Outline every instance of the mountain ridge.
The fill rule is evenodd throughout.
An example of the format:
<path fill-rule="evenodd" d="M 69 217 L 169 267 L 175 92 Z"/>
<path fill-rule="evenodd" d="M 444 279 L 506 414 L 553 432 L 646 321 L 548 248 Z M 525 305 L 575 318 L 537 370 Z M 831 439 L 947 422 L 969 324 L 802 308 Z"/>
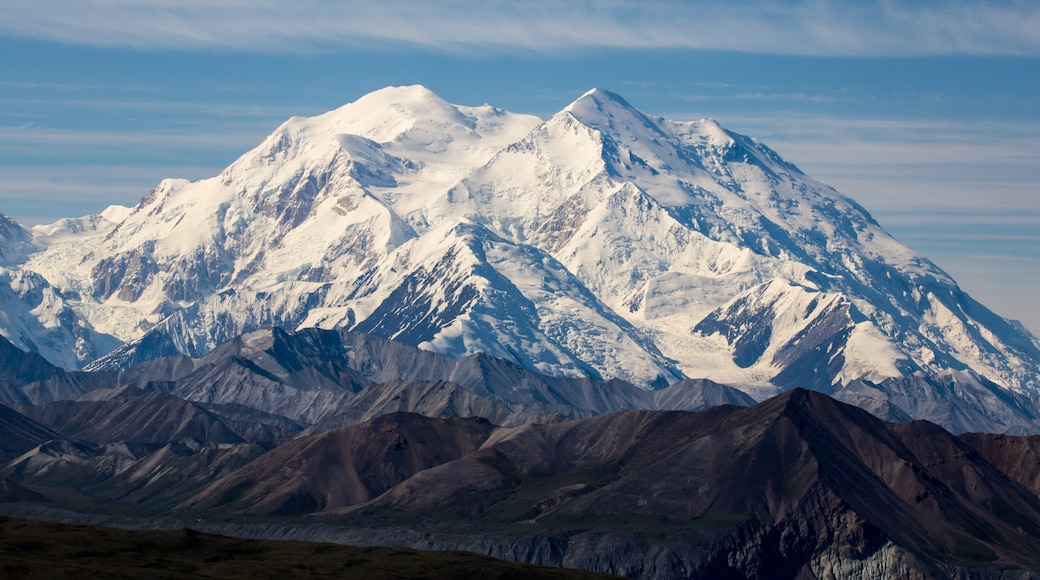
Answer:
<path fill-rule="evenodd" d="M 655 389 L 691 376 L 739 386 L 760 399 L 800 385 L 833 392 L 862 380 L 874 383 L 969 369 L 998 387 L 1030 397 L 1040 386 L 1039 341 L 969 298 L 946 273 L 889 236 L 859 204 L 809 177 L 757 140 L 724 129 L 714 121 L 678 122 L 647 116 L 613 93 L 593 89 L 545 121 L 493 108 L 452 106 L 421 86 L 385 88 L 319 117 L 291 119 L 212 179 L 163 181 L 132 210 L 32 229 L 32 247 L 5 262 L 8 275 L 35 280 L 49 300 L 46 312 L 25 292 L 8 295 L 15 317 L 0 321 L 0 333 L 69 369 L 118 370 L 151 358 L 179 353 L 198 358 L 236 335 L 269 325 L 357 329 L 456 356 L 484 352 L 544 373 L 621 379 Z"/>
<path fill-rule="evenodd" d="M 540 377 L 513 363 L 476 354 L 448 365 L 446 357 L 369 336 L 310 329 L 296 335 L 270 328 L 236 340 L 210 353 L 270 379 L 309 376 L 343 376 L 316 356 L 308 367 L 302 354 L 321 350 L 366 378 L 433 370 L 480 387 L 467 390 L 447 380 L 373 383 L 311 428 L 240 404 L 210 405 L 180 399 L 175 379 L 169 392 L 146 391 L 134 386 L 94 390 L 77 400 L 0 410 L 0 514 L 34 513 L 81 521 L 120 521 L 139 528 L 180 521 L 236 535 L 479 551 L 526 562 L 585 568 L 643 578 L 744 576 L 853 574 L 879 578 L 891 573 L 946 575 L 1032 574 L 1040 568 L 1040 472 L 1037 437 L 951 433 L 927 421 L 889 422 L 816 391 L 793 389 L 750 407 L 735 406 L 723 386 L 689 380 L 655 391 L 573 378 Z M 609 392 L 634 406 L 597 414 L 570 407 L 576 418 L 520 408 L 537 400 L 562 410 L 572 404 L 601 405 Z M 701 411 L 639 409 L 637 402 L 660 407 L 680 401 Z M 490 412 L 514 422 L 503 427 L 480 416 Z M 148 365 L 165 373 L 175 366 L 159 359 Z M 409 353 L 434 365 L 403 364 Z"/>

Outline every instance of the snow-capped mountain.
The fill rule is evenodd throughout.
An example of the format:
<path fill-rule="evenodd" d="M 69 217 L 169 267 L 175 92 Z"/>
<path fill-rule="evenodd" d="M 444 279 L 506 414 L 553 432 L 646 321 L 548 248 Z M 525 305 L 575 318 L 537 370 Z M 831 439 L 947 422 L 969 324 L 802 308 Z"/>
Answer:
<path fill-rule="evenodd" d="M 561 376 L 617 377 L 649 387 L 665 386 L 687 376 L 738 385 L 760 396 L 800 385 L 833 392 L 848 384 L 970 370 L 1001 388 L 1029 395 L 1040 390 L 1040 349 L 1035 338 L 968 297 L 947 274 L 888 235 L 859 204 L 807 176 L 757 140 L 728 131 L 711 120 L 677 122 L 646 116 L 612 93 L 595 88 L 546 121 L 489 107 L 450 105 L 424 87 L 385 88 L 319 117 L 291 119 L 215 177 L 195 182 L 166 179 L 135 206 L 26 230 L 10 222 L 0 223 L 0 255 L 4 266 L 2 335 L 64 367 L 114 368 L 177 352 L 197 357 L 238 334 L 267 325 L 354 329 L 454 356 L 482 352 Z M 45 299 L 25 298 L 25 280 L 34 280 Z"/>

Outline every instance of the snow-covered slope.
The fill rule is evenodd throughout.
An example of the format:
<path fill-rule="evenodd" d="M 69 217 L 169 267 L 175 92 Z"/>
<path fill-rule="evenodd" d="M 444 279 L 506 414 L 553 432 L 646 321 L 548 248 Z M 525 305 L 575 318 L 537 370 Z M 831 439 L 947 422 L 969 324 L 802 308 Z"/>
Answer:
<path fill-rule="evenodd" d="M 63 274 L 86 258 L 84 248 L 89 248 L 92 242 L 116 225 L 101 215 L 77 219 L 65 219 L 33 232 L 29 232 L 5 216 L 0 215 L 0 333 L 20 349 L 40 354 L 53 364 L 67 368 L 76 368 L 106 353 L 120 342 L 95 330 L 85 315 L 73 306 L 78 297 L 75 288 Z M 26 260 L 44 250 L 47 256 L 48 275 L 44 276 L 25 265 Z"/>
<path fill-rule="evenodd" d="M 57 346 L 35 349 L 65 367 L 114 368 L 179 351 L 197 357 L 240 333 L 268 325 L 356 329 L 452 355 L 485 352 L 545 372 L 567 376 L 619 377 L 647 386 L 664 386 L 687 376 L 737 384 L 760 396 L 799 385 L 833 391 L 846 384 L 968 369 L 1004 388 L 1028 394 L 1040 390 L 1040 352 L 1035 338 L 971 300 L 947 274 L 888 235 L 860 205 L 807 176 L 757 140 L 727 131 L 711 120 L 677 122 L 646 116 L 612 93 L 595 88 L 546 121 L 493 108 L 452 106 L 421 86 L 385 88 L 321 116 L 291 119 L 218 175 L 202 181 L 164 180 L 136 206 L 43 227 L 3 246 L 8 288 L 19 287 L 12 276 L 36 276 L 60 301 L 81 328 L 76 355 L 63 354 Z M 65 329 L 38 305 L 9 311 L 0 331 L 18 345 L 44 344 L 39 327 Z"/>

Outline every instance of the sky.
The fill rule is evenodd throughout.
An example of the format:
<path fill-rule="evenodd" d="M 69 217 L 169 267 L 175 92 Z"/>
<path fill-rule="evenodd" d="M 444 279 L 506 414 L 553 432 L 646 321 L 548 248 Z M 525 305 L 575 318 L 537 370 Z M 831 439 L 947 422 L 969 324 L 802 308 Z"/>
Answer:
<path fill-rule="evenodd" d="M 895 0 L 871 1 L 781 0 L 710 2 L 697 0 L 483 1 L 155 0 L 0 0 L 0 212 L 28 226 L 98 212 L 111 204 L 133 205 L 164 177 L 199 179 L 214 175 L 292 115 L 318 115 L 388 85 L 423 84 L 454 104 L 492 104 L 514 112 L 550 116 L 594 86 L 612 90 L 646 113 L 678 120 L 712 117 L 728 129 L 759 138 L 805 172 L 858 201 L 893 235 L 949 272 L 964 290 L 1000 315 L 1019 320 L 1040 336 L 1040 3 L 1029 0 Z"/>

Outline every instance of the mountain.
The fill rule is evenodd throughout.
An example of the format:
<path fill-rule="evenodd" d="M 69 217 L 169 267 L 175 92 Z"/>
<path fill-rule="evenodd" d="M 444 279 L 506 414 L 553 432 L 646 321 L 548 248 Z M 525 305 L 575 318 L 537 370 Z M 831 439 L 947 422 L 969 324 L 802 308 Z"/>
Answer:
<path fill-rule="evenodd" d="M 275 515 L 284 515 L 356 505 L 372 499 L 418 472 L 449 462 L 477 449 L 495 428 L 485 419 L 453 419 L 437 420 L 418 415 L 395 413 L 378 418 L 371 422 L 298 439 L 272 451 L 190 500 L 185 507 L 224 506 L 228 509 Z"/>
<path fill-rule="evenodd" d="M 0 461 L 7 461 L 42 443 L 59 437 L 59 435 L 44 425 L 29 418 L 4 404 L 0 404 Z"/>
<path fill-rule="evenodd" d="M 860 409 L 798 388 L 750 408 L 725 406 L 702 412 L 624 411 L 571 422 L 502 428 L 475 419 L 437 419 L 401 413 L 299 439 L 275 449 L 186 502 L 182 507 L 214 513 L 267 515 L 324 514 L 349 527 L 372 525 L 420 526 L 424 542 L 447 549 L 477 549 L 499 555 L 526 545 L 527 561 L 586 568 L 637 577 L 760 577 L 833 576 L 887 577 L 900 574 L 954 577 L 996 568 L 1040 570 L 1040 500 L 1033 490 L 1040 472 L 1034 438 L 954 435 L 928 422 L 886 423 Z"/>
<path fill-rule="evenodd" d="M 307 433 L 317 433 L 368 421 L 381 416 L 397 412 L 408 412 L 430 417 L 481 417 L 497 425 L 515 426 L 530 423 L 551 423 L 571 419 L 575 415 L 586 417 L 594 413 L 574 410 L 569 415 L 516 404 L 510 406 L 476 394 L 457 384 L 445 381 L 413 381 L 393 381 L 372 385 L 336 409 L 322 417 L 319 422 L 307 429 Z"/>
<path fill-rule="evenodd" d="M 1040 571 L 1040 446 L 1036 436 L 953 434 L 925 420 L 893 424 L 817 392 L 794 389 L 751 407 L 723 405 L 697 412 L 627 409 L 576 420 L 502 427 L 482 418 L 432 417 L 400 411 L 266 445 L 233 430 L 228 418 L 168 394 L 126 387 L 27 409 L 28 414 L 53 423 L 54 431 L 5 407 L 0 408 L 6 455 L 0 470 L 0 512 L 145 527 L 191 526 L 233 535 L 478 552 L 529 563 L 589 569 L 638 578 L 740 577 L 1027 577 Z M 485 410 L 505 407 L 447 381 L 416 381 L 370 385 L 355 400 L 372 392 L 371 410 L 390 410 L 391 394 L 443 411 L 445 400 Z M 726 391 L 692 381 L 675 386 L 709 400 Z M 222 407 L 244 422 L 254 421 L 244 407 Z M 73 442 L 55 431 L 85 439 Z"/>
<path fill-rule="evenodd" d="M 981 456 L 1015 481 L 1040 496 L 1040 449 L 1040 436 L 1016 437 L 978 433 L 966 433 L 959 437 L 977 451 Z"/>
<path fill-rule="evenodd" d="M 89 316 L 75 305 L 79 298 L 75 290 L 68 289 L 64 292 L 34 270 L 25 267 L 25 262 L 49 244 L 40 244 L 39 236 L 42 231 L 51 231 L 46 227 L 31 233 L 0 213 L 0 334 L 21 350 L 39 354 L 53 364 L 68 369 L 77 368 L 85 362 L 107 353 L 119 344 L 118 339 L 96 331 L 88 320 Z M 92 216 L 87 218 L 63 220 L 51 227 L 63 226 L 68 237 L 76 238 L 66 247 L 73 253 L 63 258 L 70 261 L 83 260 L 86 256 L 80 252 L 87 248 L 80 243 L 97 237 L 104 232 L 97 229 L 100 223 L 113 224 L 101 216 Z"/>
<path fill-rule="evenodd" d="M 233 338 L 198 360 L 179 355 L 145 362 L 124 371 L 68 372 L 18 387 L 15 394 L 38 405 L 30 414 L 56 414 L 49 423 L 71 426 L 76 423 L 62 413 L 74 412 L 99 423 L 109 422 L 117 404 L 137 405 L 136 399 L 149 392 L 149 401 L 192 401 L 191 410 L 234 416 L 240 430 L 271 430 L 265 441 L 300 424 L 312 425 L 310 431 L 355 423 L 390 411 L 408 411 L 437 416 L 479 416 L 508 424 L 569 419 L 630 408 L 698 410 L 722 404 L 752 405 L 755 401 L 739 390 L 705 380 L 685 380 L 658 391 L 648 391 L 616 379 L 608 381 L 542 375 L 514 363 L 477 353 L 458 360 L 401 343 L 359 333 L 312 328 L 290 333 L 279 328 L 265 328 Z M 165 409 L 159 415 L 180 415 L 181 410 Z M 136 411 L 119 411 L 119 415 L 139 416 Z"/>
<path fill-rule="evenodd" d="M 948 369 L 931 375 L 919 372 L 900 378 L 890 378 L 878 383 L 855 381 L 832 393 L 836 398 L 859 406 L 893 421 L 905 421 L 912 417 L 931 421 L 957 433 L 970 432 L 1011 433 L 1024 434 L 1037 432 L 1037 425 L 1040 420 L 1040 397 L 1035 393 L 1029 395 L 1005 389 L 973 371 Z"/>
<path fill-rule="evenodd" d="M 50 495 L 72 509 L 90 509 L 116 502 L 145 507 L 170 507 L 198 492 L 202 488 L 235 471 L 272 448 L 292 438 L 301 427 L 284 418 L 268 416 L 254 410 L 223 407 L 209 409 L 165 393 L 126 387 L 93 391 L 88 397 L 74 401 L 67 400 L 20 408 L 24 415 L 0 404 L 0 473 L 11 497 L 2 501 L 45 502 Z M 26 496 L 30 488 L 44 491 Z"/>
<path fill-rule="evenodd" d="M 60 369 L 51 364 L 38 354 L 26 352 L 19 349 L 4 337 L 0 336 L 0 401 L 12 404 L 18 404 L 29 401 L 19 388 L 29 383 L 50 378 L 61 373 Z"/>
<path fill-rule="evenodd" d="M 732 387 L 722 385 L 706 379 L 686 379 L 662 389 L 652 392 L 653 404 L 640 407 L 646 409 L 700 411 L 723 405 L 730 405 L 748 407 L 752 406 L 757 402 L 744 393 Z"/>
<path fill-rule="evenodd" d="M 952 373 L 971 373 L 995 399 L 1015 401 L 946 426 L 1035 431 L 1040 375 L 1040 343 L 1020 326 L 1001 318 L 965 294 L 946 273 L 887 234 L 862 206 L 810 177 L 755 139 L 726 130 L 713 120 L 677 122 L 646 115 L 609 90 L 593 89 L 545 121 L 495 108 L 454 106 L 421 86 L 385 88 L 320 116 L 290 119 L 218 175 L 201 181 L 164 180 L 133 208 L 110 208 L 102 214 L 33 228 L 6 227 L 5 284 L 0 284 L 0 334 L 67 369 L 120 370 L 145 360 L 181 354 L 198 359 L 242 333 L 265 327 L 346 329 L 397 340 L 455 358 L 482 353 L 547 375 L 598 380 L 620 379 L 646 388 L 661 388 L 690 377 L 737 385 L 759 399 L 798 386 L 836 394 L 849 385 L 892 385 L 911 394 L 867 401 L 862 388 L 846 398 L 911 417 L 925 417 L 935 406 L 904 403 L 928 398 L 931 384 Z"/>
<path fill-rule="evenodd" d="M 114 442 L 149 444 L 189 441 L 205 444 L 237 444 L 245 440 L 217 416 L 197 405 L 165 393 L 158 392 L 142 393 L 138 396 L 123 400 L 89 401 L 59 401 L 45 405 L 23 408 L 26 415 L 58 432 L 66 439 L 88 442 L 96 445 Z"/>
<path fill-rule="evenodd" d="M 183 501 L 207 486 L 233 473 L 270 449 L 258 444 L 188 446 L 180 442 L 161 445 L 147 445 L 119 442 L 98 446 L 56 439 L 37 446 L 8 462 L 2 469 L 6 480 L 21 488 L 34 490 L 36 499 L 15 501 L 50 502 L 68 509 L 86 512 L 112 510 L 114 506 L 139 510 L 139 517 L 144 516 L 149 508 L 166 509 Z"/>
<path fill-rule="evenodd" d="M 28 404 L 40 404 L 60 400 L 73 400 L 100 390 L 117 390 L 127 388 L 164 391 L 170 391 L 172 382 L 194 369 L 194 361 L 188 357 L 179 355 L 170 357 L 148 361 L 127 370 L 89 373 L 75 371 L 52 374 L 45 373 L 37 376 L 44 377 L 22 385 L 12 390 L 11 398 L 13 403 Z"/>
<path fill-rule="evenodd" d="M 500 383 L 511 387 L 506 391 L 497 393 L 484 388 L 476 388 L 483 396 L 454 382 L 446 381 L 393 381 L 372 385 L 307 429 L 310 434 L 364 422 L 392 412 L 409 412 L 431 417 L 482 417 L 499 426 L 516 426 L 535 423 L 544 424 L 586 417 L 626 408 L 681 410 L 703 410 L 723 405 L 752 406 L 756 402 L 741 391 L 705 380 L 688 379 L 657 391 L 644 391 L 618 381 L 599 386 L 599 390 L 629 395 L 628 400 L 606 400 L 598 404 L 585 407 L 565 405 L 559 392 L 547 393 L 544 399 L 536 401 L 524 396 L 523 381 L 510 380 Z M 507 368 L 509 363 L 496 361 Z M 483 385 L 494 384 L 489 380 Z"/>

